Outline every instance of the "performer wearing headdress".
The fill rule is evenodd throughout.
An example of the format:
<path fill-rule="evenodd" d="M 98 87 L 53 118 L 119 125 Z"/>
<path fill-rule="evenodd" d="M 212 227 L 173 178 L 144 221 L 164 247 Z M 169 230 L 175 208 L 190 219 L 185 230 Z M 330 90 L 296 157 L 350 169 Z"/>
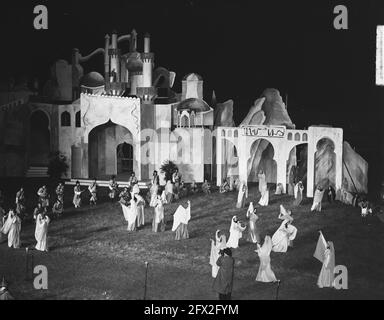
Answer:
<path fill-rule="evenodd" d="M 188 239 L 189 237 L 188 228 L 188 223 L 191 217 L 191 204 L 189 200 L 187 203 L 187 208 L 185 208 L 181 205 L 179 205 L 179 206 L 174 214 L 172 231 L 176 232 L 175 236 L 175 240 Z"/>
<path fill-rule="evenodd" d="M 275 275 L 271 268 L 271 263 L 270 265 L 271 260 L 270 255 L 272 248 L 272 242 L 271 237 L 267 235 L 264 240 L 264 242 L 262 246 L 259 245 L 259 242 L 257 245 L 258 249 L 254 251 L 258 254 L 260 261 L 259 270 L 255 280 L 261 282 L 276 282 L 277 280 Z"/>
<path fill-rule="evenodd" d="M 211 247 L 210 260 L 210 264 L 212 267 L 212 278 L 216 278 L 219 268 L 219 267 L 216 262 L 220 256 L 220 251 L 224 249 L 226 246 L 226 237 L 224 234 L 220 234 L 220 230 L 217 230 L 215 234 L 215 240 L 211 239 Z"/>
<path fill-rule="evenodd" d="M 76 208 L 80 208 L 81 204 L 81 195 L 83 191 L 81 191 L 80 182 L 78 181 L 76 181 L 76 186 L 75 184 L 74 191 L 73 203 L 75 207 Z"/>
<path fill-rule="evenodd" d="M 246 215 L 248 219 L 249 217 L 249 224 L 247 241 L 254 243 L 260 243 L 260 236 L 259 231 L 257 226 L 257 222 L 259 218 L 256 213 L 256 210 L 253 205 L 253 202 L 251 202 Z"/>
<path fill-rule="evenodd" d="M 245 226 L 243 227 L 240 222 L 237 218 L 238 217 L 234 216 L 231 221 L 230 231 L 230 235 L 228 240 L 227 243 L 227 247 L 230 248 L 238 248 L 239 244 L 239 241 L 242 237 L 242 233 L 246 228 Z"/>
<path fill-rule="evenodd" d="M 116 197 L 118 193 L 118 185 L 115 179 L 115 176 L 112 176 L 110 181 L 108 185 L 109 191 L 108 195 L 111 200 L 113 201 Z"/>
<path fill-rule="evenodd" d="M 39 195 L 39 200 L 42 205 L 43 209 L 44 208 L 49 206 L 49 195 L 46 187 L 45 185 L 39 189 L 37 193 L 38 197 Z"/>

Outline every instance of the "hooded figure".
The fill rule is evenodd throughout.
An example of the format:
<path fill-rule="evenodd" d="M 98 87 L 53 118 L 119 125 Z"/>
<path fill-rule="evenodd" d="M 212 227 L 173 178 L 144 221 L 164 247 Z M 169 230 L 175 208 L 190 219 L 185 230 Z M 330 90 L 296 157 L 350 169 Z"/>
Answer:
<path fill-rule="evenodd" d="M 313 204 L 311 208 L 311 211 L 316 211 L 320 212 L 322 207 L 322 201 L 324 193 L 324 191 L 321 187 L 317 187 L 315 192 L 313 200 Z"/>
<path fill-rule="evenodd" d="M 43 212 L 37 215 L 36 219 L 35 238 L 37 242 L 36 247 L 35 245 L 36 250 L 43 251 L 48 251 L 47 239 L 48 227 L 50 220 L 48 216 Z"/>
<path fill-rule="evenodd" d="M 226 248 L 226 236 L 224 235 L 220 235 L 220 230 L 217 230 L 215 234 L 215 240 L 211 239 L 211 247 L 210 260 L 210 264 L 212 267 L 212 278 L 216 278 L 219 268 L 216 263 L 220 255 L 220 251 Z"/>
<path fill-rule="evenodd" d="M 152 225 L 152 231 L 155 232 L 163 232 L 165 231 L 164 214 L 164 201 L 160 195 L 157 195 L 156 200 L 154 204 L 154 215 Z"/>
<path fill-rule="evenodd" d="M 174 214 L 174 217 L 172 231 L 176 231 L 175 240 L 188 239 L 189 235 L 187 226 L 189 221 L 191 217 L 191 206 L 190 201 L 188 201 L 187 208 L 185 208 L 181 205 L 179 205 L 179 206 Z"/>
<path fill-rule="evenodd" d="M 259 218 L 256 213 L 256 210 L 253 205 L 252 201 L 250 204 L 246 215 L 249 220 L 249 225 L 247 241 L 254 243 L 260 243 L 260 234 L 257 226 L 257 222 Z"/>
<path fill-rule="evenodd" d="M 315 258 L 322 262 L 322 268 L 318 278 L 317 284 L 319 288 L 330 287 L 334 287 L 334 278 L 335 258 L 335 254 L 333 242 L 326 241 L 321 231 L 320 230 L 320 234 L 314 255 Z"/>
<path fill-rule="evenodd" d="M 128 222 L 127 231 L 136 231 L 136 220 L 138 211 L 137 209 L 136 200 L 134 196 L 135 195 L 132 195 L 129 205 L 127 206 L 122 203 L 121 204 L 125 220 Z"/>
<path fill-rule="evenodd" d="M 302 203 L 303 197 L 304 185 L 303 187 L 302 181 L 300 181 L 295 185 L 294 190 L 294 195 L 295 199 L 293 203 L 294 206 L 298 206 Z"/>
<path fill-rule="evenodd" d="M 272 242 L 271 237 L 267 235 L 264 240 L 264 242 L 262 246 L 261 247 L 258 243 L 257 245 L 258 249 L 254 251 L 258 254 L 260 261 L 259 270 L 255 280 L 261 282 L 276 282 L 277 280 L 275 275 L 271 268 L 270 261 L 271 261 L 270 256 L 270 255 L 272 248 Z"/>
<path fill-rule="evenodd" d="M 0 231 L 4 234 L 8 234 L 8 247 L 11 248 L 16 248 L 14 249 L 20 248 L 20 240 L 21 224 L 21 220 L 15 212 L 11 209 L 8 214 L 8 216 L 4 223 L 3 227 Z"/>
<path fill-rule="evenodd" d="M 297 228 L 292 225 L 291 223 L 294 219 L 289 215 L 287 215 L 282 223 L 278 229 L 274 234 L 272 238 L 272 246 L 273 244 L 272 250 L 275 252 L 283 252 L 281 253 L 287 252 L 288 248 L 288 246 L 292 246 L 292 242 L 295 238 L 297 233 Z"/>
<path fill-rule="evenodd" d="M 246 198 L 248 198 L 248 190 L 247 183 L 244 181 L 242 181 L 240 185 L 238 195 L 236 207 L 238 208 L 242 208 L 245 206 Z"/>
<path fill-rule="evenodd" d="M 227 243 L 227 247 L 230 248 L 238 248 L 239 244 L 239 241 L 242 237 L 242 233 L 246 228 L 245 226 L 243 227 L 240 222 L 241 221 L 238 221 L 236 216 L 235 215 L 232 219 L 230 229 L 230 235 Z"/>

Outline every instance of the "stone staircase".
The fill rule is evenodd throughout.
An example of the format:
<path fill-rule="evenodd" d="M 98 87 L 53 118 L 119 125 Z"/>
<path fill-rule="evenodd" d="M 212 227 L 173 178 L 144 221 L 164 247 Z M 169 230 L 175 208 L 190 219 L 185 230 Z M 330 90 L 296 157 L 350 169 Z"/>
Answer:
<path fill-rule="evenodd" d="M 39 178 L 44 177 L 48 177 L 48 172 L 47 174 L 48 168 L 49 167 L 39 166 L 31 166 L 26 173 L 26 177 L 30 178 L 34 177 L 33 178 L 37 177 Z"/>

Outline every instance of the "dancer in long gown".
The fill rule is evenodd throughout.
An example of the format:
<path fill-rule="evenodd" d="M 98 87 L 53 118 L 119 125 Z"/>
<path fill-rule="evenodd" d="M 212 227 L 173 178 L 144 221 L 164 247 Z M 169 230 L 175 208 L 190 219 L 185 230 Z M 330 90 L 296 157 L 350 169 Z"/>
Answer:
<path fill-rule="evenodd" d="M 73 203 L 75 207 L 76 208 L 80 208 L 81 204 L 81 195 L 83 191 L 81 191 L 81 188 L 80 183 L 81 182 L 77 181 L 75 186 L 74 188 L 74 192 Z"/>
<path fill-rule="evenodd" d="M 118 185 L 115 179 L 115 176 L 112 176 L 110 181 L 108 185 L 109 191 L 108 195 L 112 202 L 115 199 L 118 194 Z"/>
<path fill-rule="evenodd" d="M 260 261 L 260 263 L 258 273 L 255 280 L 261 282 L 274 282 L 278 281 L 274 273 L 271 268 L 270 262 L 271 262 L 270 254 L 272 249 L 272 242 L 271 237 L 267 235 L 265 237 L 263 245 L 261 247 L 258 243 L 257 245 L 258 249 L 254 251 L 258 254 Z"/>
<path fill-rule="evenodd" d="M 136 231 L 136 220 L 138 211 L 137 210 L 136 200 L 134 195 L 132 193 L 131 201 L 130 199 L 130 204 L 127 206 L 122 203 L 121 204 L 125 220 L 128 222 L 127 231 L 132 232 L 132 231 Z"/>
<path fill-rule="evenodd" d="M 139 194 L 135 194 L 134 196 L 136 199 L 137 216 L 136 221 L 136 225 L 137 227 L 144 226 L 145 222 L 145 214 L 144 216 L 145 211 L 144 210 L 145 202 L 144 198 L 140 195 Z"/>
<path fill-rule="evenodd" d="M 152 231 L 155 232 L 163 232 L 165 231 L 164 214 L 164 202 L 161 196 L 157 194 L 156 200 L 154 206 L 154 214 L 152 224 Z"/>
<path fill-rule="evenodd" d="M 314 255 L 315 258 L 322 262 L 322 267 L 318 279 L 317 284 L 319 288 L 330 287 L 334 287 L 334 278 L 335 258 L 335 254 L 333 242 L 329 241 L 327 242 L 324 237 L 320 230 L 320 233 L 316 248 Z"/>
<path fill-rule="evenodd" d="M 150 201 L 149 205 L 154 208 L 157 202 L 157 196 L 159 189 L 159 177 L 157 172 L 156 169 L 153 173 L 153 177 L 151 182 L 150 195 Z"/>
<path fill-rule="evenodd" d="M 181 205 L 178 207 L 174 215 L 173 225 L 172 230 L 176 232 L 175 236 L 175 240 L 188 239 L 189 235 L 187 226 L 189 221 L 191 217 L 191 206 L 190 201 L 188 201 L 187 208 L 185 208 Z"/>
<path fill-rule="evenodd" d="M 26 202 L 25 195 L 23 187 L 16 193 L 16 201 L 15 199 L 16 207 L 16 211 L 20 217 L 23 217 L 25 213 L 26 209 Z"/>
<path fill-rule="evenodd" d="M 269 192 L 266 182 L 261 188 L 261 197 L 258 203 L 261 206 L 268 206 L 269 202 Z"/>
<path fill-rule="evenodd" d="M 88 188 L 89 191 L 91 196 L 89 201 L 90 205 L 96 205 L 97 203 L 97 183 L 95 179 L 93 182 Z"/>
<path fill-rule="evenodd" d="M 248 219 L 249 217 L 249 224 L 247 241 L 254 243 L 260 243 L 260 234 L 257 226 L 257 222 L 259 218 L 256 213 L 256 210 L 253 205 L 253 202 L 251 202 L 246 215 Z"/>
<path fill-rule="evenodd" d="M 293 203 L 294 206 L 300 206 L 303 200 L 303 195 L 304 187 L 302 181 L 300 181 L 295 185 L 294 190 L 294 195 L 295 199 Z"/>
<path fill-rule="evenodd" d="M 235 215 L 232 219 L 230 229 L 230 235 L 227 243 L 227 247 L 230 248 L 238 248 L 239 244 L 239 241 L 242 237 L 242 232 L 246 229 L 245 225 L 244 227 L 242 226 L 240 221 L 238 220 L 236 216 Z"/>
<path fill-rule="evenodd" d="M 39 197 L 39 201 L 42 205 L 43 209 L 44 208 L 49 206 L 49 195 L 47 189 L 48 188 L 44 185 L 43 187 L 39 188 L 37 194 Z"/>
<path fill-rule="evenodd" d="M 215 234 L 215 240 L 211 239 L 211 247 L 210 260 L 210 264 L 212 267 L 212 278 L 216 278 L 219 268 L 219 267 L 216 262 L 220 256 L 220 250 L 222 250 L 227 247 L 226 246 L 226 237 L 224 234 L 220 234 L 220 230 L 217 230 Z"/>
<path fill-rule="evenodd" d="M 288 248 L 288 246 L 292 246 L 292 242 L 295 238 L 297 234 L 297 228 L 292 225 L 291 223 L 294 219 L 290 216 L 286 216 L 286 217 L 278 229 L 274 234 L 272 238 L 272 243 L 273 245 L 272 250 L 275 252 L 283 252 L 281 253 L 287 252 Z"/>
<path fill-rule="evenodd" d="M 11 248 L 16 248 L 14 249 L 20 248 L 20 240 L 21 224 L 21 220 L 13 209 L 11 209 L 8 214 L 7 219 L 6 219 L 2 228 L 0 231 L 4 234 L 8 234 L 8 247 Z"/>
<path fill-rule="evenodd" d="M 243 208 L 245 205 L 246 200 L 248 197 L 248 190 L 247 183 L 244 181 L 242 181 L 239 188 L 238 196 L 237 201 L 236 208 Z"/>
<path fill-rule="evenodd" d="M 48 227 L 50 220 L 48 216 L 46 215 L 44 211 L 43 212 L 37 215 L 36 219 L 35 238 L 37 242 L 36 247 L 35 245 L 36 250 L 48 252 L 47 235 L 48 231 Z"/>

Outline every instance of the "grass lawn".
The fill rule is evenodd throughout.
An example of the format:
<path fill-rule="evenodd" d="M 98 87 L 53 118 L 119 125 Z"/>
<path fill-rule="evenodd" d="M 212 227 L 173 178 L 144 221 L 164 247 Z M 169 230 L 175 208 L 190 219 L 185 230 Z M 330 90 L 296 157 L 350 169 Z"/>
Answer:
<path fill-rule="evenodd" d="M 147 299 L 216 299 L 216 295 L 212 290 L 211 268 L 209 264 L 210 240 L 217 229 L 228 232 L 232 216 L 236 215 L 245 222 L 246 209 L 235 209 L 236 193 L 222 194 L 216 193 L 206 196 L 201 194 L 190 196 L 192 218 L 189 224 L 190 239 L 175 242 L 172 228 L 172 215 L 180 203 L 186 204 L 186 198 L 176 203 L 166 206 L 166 233 L 152 233 L 151 228 L 153 209 L 148 206 L 145 210 L 146 225 L 135 233 L 128 233 L 120 205 L 105 201 L 91 208 L 87 205 L 80 209 L 74 209 L 70 204 L 72 189 L 66 187 L 67 206 L 63 217 L 53 220 L 49 228 L 49 253 L 33 252 L 35 264 L 47 265 L 49 275 L 48 290 L 33 290 L 32 281 L 25 281 L 25 249 L 8 249 L 5 243 L 0 244 L 0 276 L 4 275 L 9 280 L 11 293 L 18 299 L 142 299 L 144 290 L 145 261 L 149 261 Z M 337 202 L 333 204 L 323 203 L 323 212 L 315 214 L 309 212 L 311 202 L 309 198 L 300 208 L 292 208 L 295 225 L 299 230 L 293 247 L 285 254 L 271 252 L 271 266 L 280 282 L 279 299 L 384 299 L 384 225 L 373 217 L 370 225 L 362 225 L 358 209 Z M 275 299 L 277 285 L 254 282 L 260 264 L 254 246 L 243 239 L 238 249 L 233 251 L 236 262 L 233 299 Z M 320 228 L 328 240 L 334 241 L 336 265 L 345 265 L 348 269 L 348 290 L 318 289 L 316 283 L 322 264 L 313 257 Z M 267 234 L 272 235 L 282 221 L 277 219 L 280 204 L 291 209 L 292 197 L 272 195 L 269 206 L 258 210 L 262 239 Z M 22 247 L 35 245 L 33 224 L 22 225 Z M 250 188 L 248 201 L 255 201 L 259 198 L 257 188 Z"/>

